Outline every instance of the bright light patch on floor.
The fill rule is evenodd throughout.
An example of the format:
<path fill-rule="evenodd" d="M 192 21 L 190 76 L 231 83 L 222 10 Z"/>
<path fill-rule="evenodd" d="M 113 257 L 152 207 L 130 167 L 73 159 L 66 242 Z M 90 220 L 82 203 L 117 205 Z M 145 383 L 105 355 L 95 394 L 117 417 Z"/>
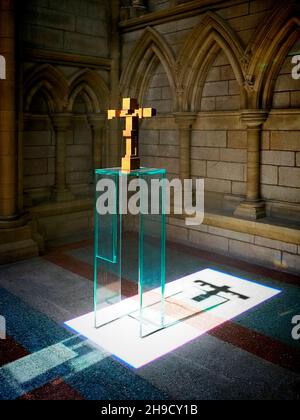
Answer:
<path fill-rule="evenodd" d="M 45 348 L 8 364 L 0 368 L 0 383 L 4 389 L 10 390 L 12 399 L 18 397 L 14 394 L 16 390 L 22 395 L 46 384 L 52 379 L 59 377 L 65 379 L 98 363 L 110 355 L 104 352 L 100 352 L 96 349 L 89 346 L 83 341 L 72 338 Z"/>
<path fill-rule="evenodd" d="M 85 337 L 101 348 L 135 368 L 139 368 L 167 354 L 197 338 L 227 321 L 231 320 L 281 293 L 281 291 L 209 269 L 207 269 L 175 281 L 166 285 L 166 328 L 161 330 L 142 339 L 139 336 L 139 326 L 137 308 L 137 296 L 101 310 L 98 314 L 99 319 L 103 318 L 108 323 L 99 329 L 94 329 L 94 314 L 91 313 L 65 323 L 68 327 Z M 153 292 L 150 292 L 148 298 L 152 303 L 150 307 L 145 310 L 146 317 L 158 318 L 160 311 L 160 304 L 153 304 Z M 159 296 L 158 290 L 155 295 Z"/>
<path fill-rule="evenodd" d="M 54 345 L 20 359 L 7 365 L 0 370 L 0 374 L 10 374 L 12 378 L 20 384 L 23 384 L 29 382 L 37 377 L 42 375 L 68 362 L 77 356 L 73 351 L 64 345 L 64 343 L 58 343 Z"/>

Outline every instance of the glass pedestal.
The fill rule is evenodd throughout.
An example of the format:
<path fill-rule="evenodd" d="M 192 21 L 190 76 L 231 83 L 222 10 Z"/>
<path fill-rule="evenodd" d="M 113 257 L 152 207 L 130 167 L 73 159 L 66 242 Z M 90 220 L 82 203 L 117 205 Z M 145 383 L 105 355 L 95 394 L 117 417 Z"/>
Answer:
<path fill-rule="evenodd" d="M 95 327 L 99 328 L 123 317 L 129 317 L 136 322 L 137 327 L 140 337 L 145 337 L 164 327 L 165 262 L 166 258 L 166 171 L 161 169 L 148 169 L 144 168 L 127 173 L 118 168 L 95 170 L 96 190 L 95 217 L 94 292 Z"/>

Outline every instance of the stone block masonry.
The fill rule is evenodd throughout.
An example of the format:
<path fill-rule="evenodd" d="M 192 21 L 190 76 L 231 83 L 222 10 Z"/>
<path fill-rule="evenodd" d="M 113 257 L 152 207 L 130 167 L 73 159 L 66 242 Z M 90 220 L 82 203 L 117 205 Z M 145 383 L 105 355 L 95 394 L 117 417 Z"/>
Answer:
<path fill-rule="evenodd" d="M 23 2 L 24 17 L 23 24 L 23 35 L 26 46 L 32 48 L 47 49 L 77 54 L 81 54 L 102 57 L 109 57 L 108 42 L 108 25 L 105 2 L 97 0 L 66 0 L 62 1 L 52 0 L 46 1 L 40 0 L 30 1 Z"/>
<path fill-rule="evenodd" d="M 34 121 L 24 132 L 22 153 L 12 162 L 20 161 L 20 169 L 24 174 L 23 179 L 15 180 L 14 192 L 20 184 L 20 197 L 16 197 L 16 203 L 22 201 L 23 185 L 26 193 L 33 192 L 31 212 L 38 211 L 40 200 L 46 207 L 49 193 L 56 185 L 70 188 L 75 198 L 70 207 L 92 192 L 92 172 L 95 164 L 114 165 L 118 162 L 117 127 L 113 128 L 100 148 L 100 126 L 91 120 L 92 107 L 102 96 L 94 82 L 98 73 L 111 90 L 110 101 L 116 106 L 124 90 L 138 97 L 142 105 L 157 108 L 158 117 L 141 124 L 141 147 L 142 166 L 166 167 L 169 179 L 181 177 L 204 178 L 209 210 L 214 209 L 215 215 L 206 214 L 205 224 L 194 229 L 179 224 L 178 219 L 170 218 L 169 239 L 187 242 L 193 246 L 289 272 L 299 272 L 299 241 L 295 240 L 300 216 L 300 165 L 299 126 L 300 84 L 291 77 L 291 59 L 293 54 L 300 51 L 300 41 L 296 40 L 298 23 L 289 19 L 297 14 L 297 3 L 290 0 L 281 3 L 270 0 L 197 1 L 171 0 L 148 0 L 148 10 L 142 18 L 118 22 L 118 12 L 110 0 L 28 0 L 19 4 L 23 11 L 22 30 L 26 87 L 32 73 L 49 58 L 51 68 L 42 74 L 40 98 L 46 96 L 45 103 L 33 96 L 34 106 L 28 106 L 25 114 L 32 114 Z M 67 132 L 47 126 L 42 116 L 60 112 L 59 105 L 54 112 L 49 109 L 48 99 L 55 90 L 58 98 L 61 85 L 69 86 L 73 76 L 91 67 L 92 74 L 79 77 L 79 85 L 85 87 L 75 99 L 72 114 L 72 128 Z M 85 203 L 65 222 L 69 210 L 62 214 L 62 207 L 52 204 L 39 220 L 39 226 L 46 239 L 73 233 L 74 225 L 83 230 L 88 230 L 87 212 L 91 211 L 92 203 Z M 246 198 L 255 201 L 265 201 L 268 215 L 274 225 L 267 218 L 261 224 L 229 216 Z M 247 74 L 264 87 L 253 91 L 250 79 L 245 80 Z M 275 220 L 282 219 L 289 228 L 278 230 Z M 275 6 L 281 7 L 270 24 L 266 25 Z M 263 124 L 259 123 L 261 109 L 269 109 Z M 291 45 L 279 30 L 283 27 L 295 44 Z M 26 93 L 22 101 L 26 107 L 31 97 Z M 218 219 L 216 214 L 226 214 L 229 219 Z M 267 26 L 268 36 L 259 37 Z M 247 112 L 247 108 L 258 108 L 256 113 Z M 63 140 L 64 148 L 59 147 L 58 139 Z M 99 159 L 102 150 L 105 160 Z M 270 43 L 276 38 L 276 46 Z"/>
<path fill-rule="evenodd" d="M 297 155 L 300 150 L 300 144 L 299 140 L 300 136 L 300 131 L 291 131 L 271 130 L 269 133 L 269 150 L 263 150 L 261 155 L 262 169 L 262 193 L 264 198 L 271 200 L 285 201 L 296 204 L 300 204 L 300 173 L 299 168 L 297 165 Z"/>
<path fill-rule="evenodd" d="M 202 226 L 190 227 L 185 226 L 183 219 L 172 217 L 168 218 L 168 235 L 169 239 L 175 242 L 182 242 L 199 249 L 208 250 L 223 255 L 242 260 L 269 268 L 291 273 L 298 275 L 300 271 L 300 246 L 296 243 L 300 241 L 300 233 L 297 240 L 294 234 L 290 234 L 289 230 L 277 228 L 277 236 L 283 240 L 276 240 L 261 236 L 262 229 L 259 223 L 245 226 L 239 231 L 229 229 L 234 223 L 229 217 L 226 221 L 216 215 L 212 216 L 207 213 L 206 218 L 210 219 L 210 223 L 205 222 Z M 226 224 L 229 228 L 225 229 L 213 226 L 212 221 L 215 225 Z M 202 255 L 200 250 L 199 255 Z"/>

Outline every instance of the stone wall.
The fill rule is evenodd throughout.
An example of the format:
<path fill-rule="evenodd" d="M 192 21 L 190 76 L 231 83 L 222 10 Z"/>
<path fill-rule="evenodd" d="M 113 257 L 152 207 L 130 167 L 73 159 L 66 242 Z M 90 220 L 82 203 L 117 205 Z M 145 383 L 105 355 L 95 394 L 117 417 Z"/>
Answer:
<path fill-rule="evenodd" d="M 109 2 L 105 0 L 68 0 L 64 1 L 48 0 L 29 0 L 18 4 L 18 13 L 21 63 L 19 99 L 22 122 L 20 136 L 20 200 L 31 214 L 36 226 L 46 242 L 84 231 L 87 236 L 91 234 L 91 212 L 93 192 L 93 176 L 94 168 L 107 164 L 107 138 L 105 126 L 107 108 L 109 104 L 111 59 L 111 10 Z"/>
<path fill-rule="evenodd" d="M 241 93 L 243 89 L 231 64 L 229 52 L 218 44 L 214 53 L 215 57 L 207 70 L 207 77 L 198 81 L 198 92 L 194 104 L 194 109 L 198 114 L 191 137 L 191 177 L 205 177 L 206 192 L 219 193 L 237 200 L 242 200 L 246 193 L 247 169 L 247 135 L 246 126 L 239 121 L 238 114 L 244 107 Z M 143 123 L 141 135 L 143 162 L 152 166 L 164 164 L 171 177 L 179 175 L 179 161 L 180 157 L 179 142 L 176 124 L 172 120 L 173 111 L 177 111 L 175 104 L 178 94 L 171 85 L 164 62 L 155 53 L 156 59 L 155 65 L 151 62 L 152 68 L 147 87 L 141 99 L 145 105 L 157 108 L 159 117 L 157 121 Z M 288 207 L 294 209 L 290 214 L 297 212 L 297 219 L 300 214 L 299 166 L 299 135 L 300 125 L 295 124 L 295 129 L 285 128 L 281 132 L 267 123 L 268 128 L 263 132 L 261 169 L 262 185 L 261 190 L 263 198 L 270 202 L 274 208 L 274 202 L 278 203 L 277 210 L 282 208 L 282 216 L 286 215 L 281 202 L 286 202 Z M 237 36 L 245 50 L 249 44 L 253 43 L 257 34 L 269 16 L 274 5 L 274 1 L 262 0 L 229 5 L 230 7 L 214 7 L 214 13 L 225 21 L 232 32 Z M 172 52 L 174 60 L 178 59 L 187 40 L 206 15 L 198 8 L 192 17 L 181 19 L 171 19 L 166 23 L 152 23 L 154 29 Z M 277 78 L 273 96 L 273 109 L 299 109 L 299 96 L 300 82 L 293 80 L 291 76 L 292 67 L 291 58 L 299 49 L 299 39 L 289 52 Z M 136 46 L 144 36 L 144 31 L 139 28 L 135 31 L 131 28 L 122 36 L 122 69 L 126 72 L 130 58 L 134 55 Z M 150 1 L 149 6 L 152 11 L 165 10 L 173 4 L 162 1 Z M 285 122 L 284 112 L 277 114 L 279 119 Z M 266 207 L 270 210 L 271 204 Z"/>
<path fill-rule="evenodd" d="M 84 1 L 76 0 L 59 2 L 55 0 L 37 0 L 27 1 L 20 5 L 24 18 L 21 25 L 23 46 L 23 53 L 25 58 L 24 69 L 25 88 L 23 94 L 25 119 L 24 130 L 24 187 L 27 203 L 39 204 L 51 199 L 51 191 L 55 188 L 56 135 L 53 125 L 53 115 L 59 113 L 69 113 L 71 120 L 66 134 L 65 171 L 66 184 L 74 197 L 91 196 L 93 191 L 94 148 L 93 127 L 87 116 L 91 114 L 106 114 L 108 95 L 105 99 L 99 92 L 103 83 L 108 86 L 110 81 L 109 64 L 110 55 L 109 46 L 110 11 L 106 0 L 90 0 Z M 64 104 L 60 105 L 52 96 L 55 90 L 65 90 Z M 40 83 L 40 89 L 35 89 Z"/>
<path fill-rule="evenodd" d="M 188 170 L 191 177 L 205 178 L 207 221 L 198 229 L 188 229 L 180 219 L 170 218 L 168 229 L 170 239 L 189 243 L 196 247 L 255 262 L 269 267 L 298 273 L 300 269 L 299 245 L 300 195 L 300 114 L 299 99 L 300 81 L 292 78 L 292 56 L 300 53 L 300 25 L 293 20 L 299 12 L 297 2 L 289 1 L 284 4 L 271 0 L 233 1 L 226 2 L 203 1 L 183 2 L 149 1 L 150 12 L 141 24 L 129 21 L 122 24 L 122 64 L 121 88 L 124 95 L 131 94 L 138 96 L 142 105 L 156 107 L 159 116 L 151 121 L 143 121 L 141 129 L 141 150 L 143 165 L 166 167 L 170 178 L 179 177 Z M 257 178 L 260 183 L 255 198 L 265 202 L 267 218 L 251 223 L 237 219 L 236 209 L 243 204 L 245 197 L 251 197 Z M 257 135 L 260 152 L 256 154 L 256 178 L 251 181 L 253 173 L 251 143 Z M 258 110 L 255 125 L 250 114 L 243 118 L 244 111 Z M 180 15 L 172 6 L 182 5 Z M 185 114 L 193 123 L 185 122 Z"/>
<path fill-rule="evenodd" d="M 62 1 L 56 0 L 27 0 L 22 2 L 23 14 L 23 40 L 26 47 L 37 48 L 60 51 L 70 53 L 104 57 L 109 57 L 107 8 L 105 0 L 66 0 Z"/>
<path fill-rule="evenodd" d="M 297 1 L 251 0 L 230 0 L 222 2 L 213 0 L 150 0 L 146 2 L 122 2 L 121 16 L 125 19 L 118 24 L 118 11 L 115 4 L 104 0 L 31 0 L 19 3 L 21 52 L 18 108 L 20 112 L 18 205 L 22 212 L 25 192 L 25 209 L 30 211 L 36 226 L 45 239 L 53 241 L 80 230 L 92 230 L 92 175 L 94 167 L 109 166 L 112 154 L 118 155 L 117 122 L 110 123 L 110 134 L 106 130 L 106 113 L 108 106 L 119 107 L 121 96 L 137 97 L 142 106 L 156 107 L 158 117 L 143 121 L 140 127 L 142 165 L 167 168 L 169 178 L 180 177 L 204 178 L 206 193 L 206 217 L 203 225 L 194 229 L 186 227 L 181 219 L 170 217 L 168 223 L 169 239 L 185 242 L 196 247 L 244 259 L 284 271 L 299 272 L 300 168 L 300 113 L 299 102 L 300 82 L 291 78 L 291 58 L 300 50 L 299 5 Z"/>
<path fill-rule="evenodd" d="M 300 252 L 299 239 L 300 235 L 287 228 L 281 228 L 270 225 L 261 226 L 242 221 L 243 225 L 237 223 L 231 219 L 223 219 L 213 215 L 207 215 L 207 221 L 201 226 L 188 229 L 182 219 L 171 217 L 168 220 L 168 240 L 185 244 L 199 249 L 199 255 L 201 255 L 201 250 L 209 251 L 267 267 L 271 269 L 284 271 L 292 273 L 299 274 L 300 264 Z M 225 228 L 217 227 L 215 225 L 224 227 Z"/>

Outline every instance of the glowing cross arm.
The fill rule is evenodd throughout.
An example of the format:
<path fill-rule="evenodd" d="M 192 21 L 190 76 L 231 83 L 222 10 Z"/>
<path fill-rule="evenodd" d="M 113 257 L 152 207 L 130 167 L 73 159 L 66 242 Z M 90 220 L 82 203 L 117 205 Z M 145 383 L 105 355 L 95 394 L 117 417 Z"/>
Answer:
<path fill-rule="evenodd" d="M 140 119 L 147 118 L 151 118 L 156 116 L 157 114 L 156 109 L 150 108 L 140 108 L 138 112 L 139 116 Z"/>
<path fill-rule="evenodd" d="M 121 115 L 121 111 L 115 110 L 108 110 L 108 120 L 111 120 L 115 118 L 119 118 Z"/>

